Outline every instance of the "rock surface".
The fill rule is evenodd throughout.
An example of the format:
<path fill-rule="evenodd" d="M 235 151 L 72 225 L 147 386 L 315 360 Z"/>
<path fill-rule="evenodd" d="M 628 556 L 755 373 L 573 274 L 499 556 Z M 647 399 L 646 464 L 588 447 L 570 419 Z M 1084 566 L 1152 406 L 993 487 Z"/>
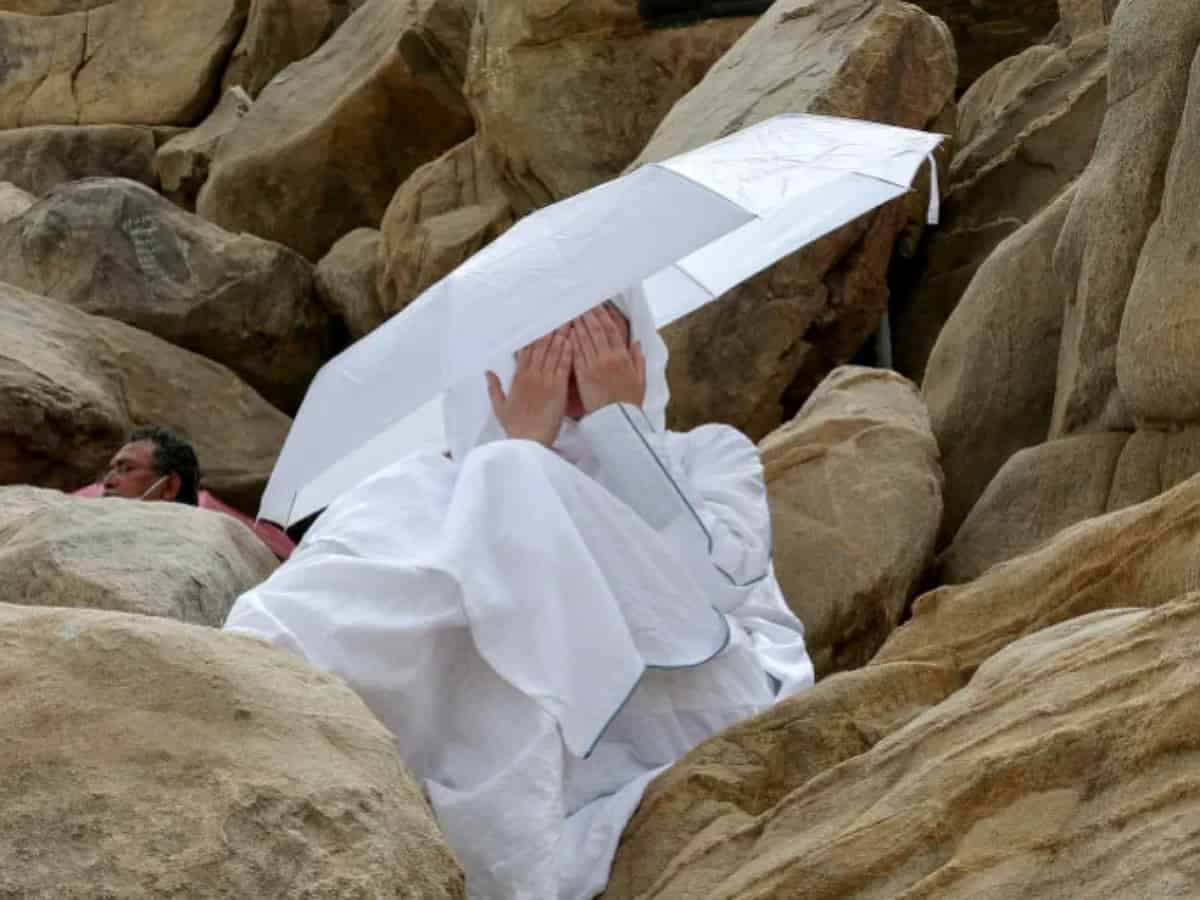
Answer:
<path fill-rule="evenodd" d="M 156 134 L 152 128 L 126 125 L 57 126 L 52 125 L 0 131 L 0 180 L 9 181 L 40 197 L 55 188 L 72 181 L 89 177 L 116 177 L 134 180 L 157 189 L 159 184 L 155 170 Z"/>
<path fill-rule="evenodd" d="M 185 209 L 194 209 L 196 197 L 208 176 L 212 159 L 218 150 L 222 140 L 248 112 L 253 101 L 242 87 L 235 86 L 225 93 L 212 113 L 197 127 L 169 140 L 156 153 L 154 167 L 163 193 Z"/>
<path fill-rule="evenodd" d="M 240 636 L 148 617 L 83 610 L 37 610 L 5 605 L 0 607 L 0 685 L 4 685 L 0 716 L 5 751 L 0 757 L 0 802 L 7 812 L 0 824 L 0 895 L 38 900 L 68 896 L 146 897 L 321 897 L 336 900 L 370 896 L 449 900 L 466 897 L 462 875 L 438 832 L 418 787 L 401 762 L 389 734 L 351 691 L 335 678 L 314 672 L 296 657 Z"/>
<path fill-rule="evenodd" d="M 241 510 L 253 514 L 291 421 L 224 367 L 119 322 L 85 314 L 69 306 L 0 283 L 0 443 L 0 484 L 31 484 L 72 490 L 93 481 L 134 425 L 166 425 L 193 441 L 207 487 Z"/>
<path fill-rule="evenodd" d="M 35 196 L 8 182 L 0 182 L 0 225 L 22 214 L 36 202 Z"/>
<path fill-rule="evenodd" d="M 685 428 L 712 420 L 730 422 L 757 439 L 778 425 L 834 366 L 848 361 L 876 327 L 888 297 L 886 277 L 894 243 L 907 224 L 910 208 L 898 200 L 784 260 L 722 298 L 668 328 L 673 427 Z M 952 101 L 957 71 L 953 44 L 944 25 L 915 7 L 892 0 L 779 0 L 758 20 L 690 93 L 675 105 L 635 164 L 662 160 L 779 113 L 809 112 L 867 119 L 916 128 L 930 127 Z"/>
<path fill-rule="evenodd" d="M 461 91 L 474 0 L 421 0 L 413 3 L 367 0 L 317 52 L 288 68 L 264 88 L 250 112 L 222 142 L 196 206 L 202 216 L 231 231 L 245 231 L 287 245 L 316 263 L 341 236 L 358 227 L 377 227 L 395 190 L 413 170 L 470 136 L 474 126 Z"/>
<path fill-rule="evenodd" d="M 21 487 L 0 488 L 0 581 L 5 603 L 35 606 L 82 607 L 165 617 L 197 625 L 220 627 L 238 595 L 264 581 L 275 568 L 275 558 L 250 529 L 230 516 L 173 503 L 143 503 L 114 499 L 82 499 L 49 490 Z"/>
<path fill-rule="evenodd" d="M 356 340 L 371 331 L 388 318 L 380 299 L 378 286 L 381 264 L 381 233 L 374 229 L 363 228 L 350 232 L 337 242 L 316 268 L 316 288 L 322 303 L 345 323 L 350 337 Z"/>
<path fill-rule="evenodd" d="M 316 299 L 311 265 L 287 248 L 247 235 L 233 235 L 181 210 L 142 185 L 122 180 L 90 179 L 63 187 L 20 217 L 0 228 L 0 280 L 142 329 L 229 366 L 269 400 L 289 413 L 296 409 L 313 374 L 333 349 L 330 317 Z"/>
<path fill-rule="evenodd" d="M 189 125 L 205 113 L 218 87 L 222 66 L 245 24 L 249 0 L 117 0 L 85 11 L 46 16 L 27 16 L 0 12 L 0 54 L 6 61 L 4 77 L 0 82 L 0 128 L 50 124 L 160 124 Z"/>
<path fill-rule="evenodd" d="M 808 400 L 796 418 L 764 439 L 760 445 L 772 510 L 776 574 L 793 610 L 806 626 L 806 644 L 818 676 L 865 664 L 899 623 L 932 559 L 942 515 L 941 477 L 937 448 L 921 398 L 912 383 L 885 370 L 845 367 L 833 371 Z"/>

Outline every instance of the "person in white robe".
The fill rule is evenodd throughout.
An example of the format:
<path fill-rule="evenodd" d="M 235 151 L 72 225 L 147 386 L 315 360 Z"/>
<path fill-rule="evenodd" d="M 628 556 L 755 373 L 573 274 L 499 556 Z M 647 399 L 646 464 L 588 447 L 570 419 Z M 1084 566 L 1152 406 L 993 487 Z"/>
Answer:
<path fill-rule="evenodd" d="M 642 295 L 635 290 L 584 314 L 445 398 L 449 454 L 428 451 L 403 458 L 340 497 L 325 510 L 286 565 L 237 601 L 224 627 L 273 642 L 344 678 L 394 734 L 399 751 L 423 785 L 440 826 L 466 873 L 472 900 L 587 900 L 603 891 L 622 830 L 651 779 L 702 740 L 813 683 L 801 624 L 788 608 L 772 571 L 770 521 L 762 469 L 755 445 L 733 428 L 713 424 L 680 434 L 665 430 L 667 352 Z"/>

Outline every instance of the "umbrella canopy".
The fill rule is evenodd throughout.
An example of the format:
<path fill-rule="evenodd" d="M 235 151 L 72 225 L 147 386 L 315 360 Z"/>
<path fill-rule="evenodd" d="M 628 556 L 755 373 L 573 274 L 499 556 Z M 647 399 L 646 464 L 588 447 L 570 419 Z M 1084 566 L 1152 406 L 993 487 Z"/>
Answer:
<path fill-rule="evenodd" d="M 805 115 L 783 115 L 660 163 L 648 164 L 611 181 L 532 213 L 429 289 L 398 314 L 322 367 L 308 390 L 263 497 L 259 517 L 288 525 L 326 506 L 336 496 L 409 451 L 444 446 L 440 394 L 464 378 L 479 378 L 493 363 L 621 291 L 640 284 L 661 327 L 712 300 L 779 259 L 909 190 L 916 173 L 943 136 L 862 121 Z"/>

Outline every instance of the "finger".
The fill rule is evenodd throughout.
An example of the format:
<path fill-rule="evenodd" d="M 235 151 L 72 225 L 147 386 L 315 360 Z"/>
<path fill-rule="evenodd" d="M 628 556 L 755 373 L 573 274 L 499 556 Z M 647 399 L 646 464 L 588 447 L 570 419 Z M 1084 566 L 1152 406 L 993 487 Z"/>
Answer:
<path fill-rule="evenodd" d="M 572 338 L 576 367 L 590 365 L 594 355 L 594 350 L 581 319 L 574 322 L 572 329 Z"/>
<path fill-rule="evenodd" d="M 599 310 L 598 318 L 606 344 L 609 349 L 628 349 L 627 344 L 622 338 L 621 330 L 616 320 L 617 314 L 606 305 Z"/>
<path fill-rule="evenodd" d="M 546 371 L 558 375 L 562 358 L 569 343 L 561 328 L 551 334 L 551 342 L 546 356 L 545 367 Z"/>
<path fill-rule="evenodd" d="M 602 327 L 597 320 L 597 312 L 590 310 L 581 317 L 585 338 L 593 355 L 598 355 L 607 344 Z"/>
<path fill-rule="evenodd" d="M 491 371 L 486 371 L 487 388 L 493 411 L 498 420 L 502 418 L 502 414 L 507 402 L 500 380 L 496 374 Z"/>
<path fill-rule="evenodd" d="M 574 342 L 570 331 L 562 337 L 561 346 L 561 351 L 556 363 L 555 370 L 556 377 L 561 380 L 566 380 L 569 376 L 573 366 L 575 354 L 574 353 Z"/>
<path fill-rule="evenodd" d="M 544 369 L 547 356 L 553 340 L 554 334 L 553 332 L 544 336 L 533 343 L 530 364 L 533 369 L 540 370 Z"/>

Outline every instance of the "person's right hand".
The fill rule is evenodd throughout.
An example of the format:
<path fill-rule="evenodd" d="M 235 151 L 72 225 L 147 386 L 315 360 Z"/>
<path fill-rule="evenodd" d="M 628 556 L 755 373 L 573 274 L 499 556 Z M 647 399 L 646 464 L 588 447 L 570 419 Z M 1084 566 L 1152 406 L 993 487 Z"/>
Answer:
<path fill-rule="evenodd" d="M 515 374 L 506 396 L 499 379 L 494 372 L 486 372 L 489 395 L 494 413 L 509 438 L 533 440 L 549 448 L 557 438 L 565 412 L 573 357 L 569 326 L 564 326 L 519 351 Z"/>

